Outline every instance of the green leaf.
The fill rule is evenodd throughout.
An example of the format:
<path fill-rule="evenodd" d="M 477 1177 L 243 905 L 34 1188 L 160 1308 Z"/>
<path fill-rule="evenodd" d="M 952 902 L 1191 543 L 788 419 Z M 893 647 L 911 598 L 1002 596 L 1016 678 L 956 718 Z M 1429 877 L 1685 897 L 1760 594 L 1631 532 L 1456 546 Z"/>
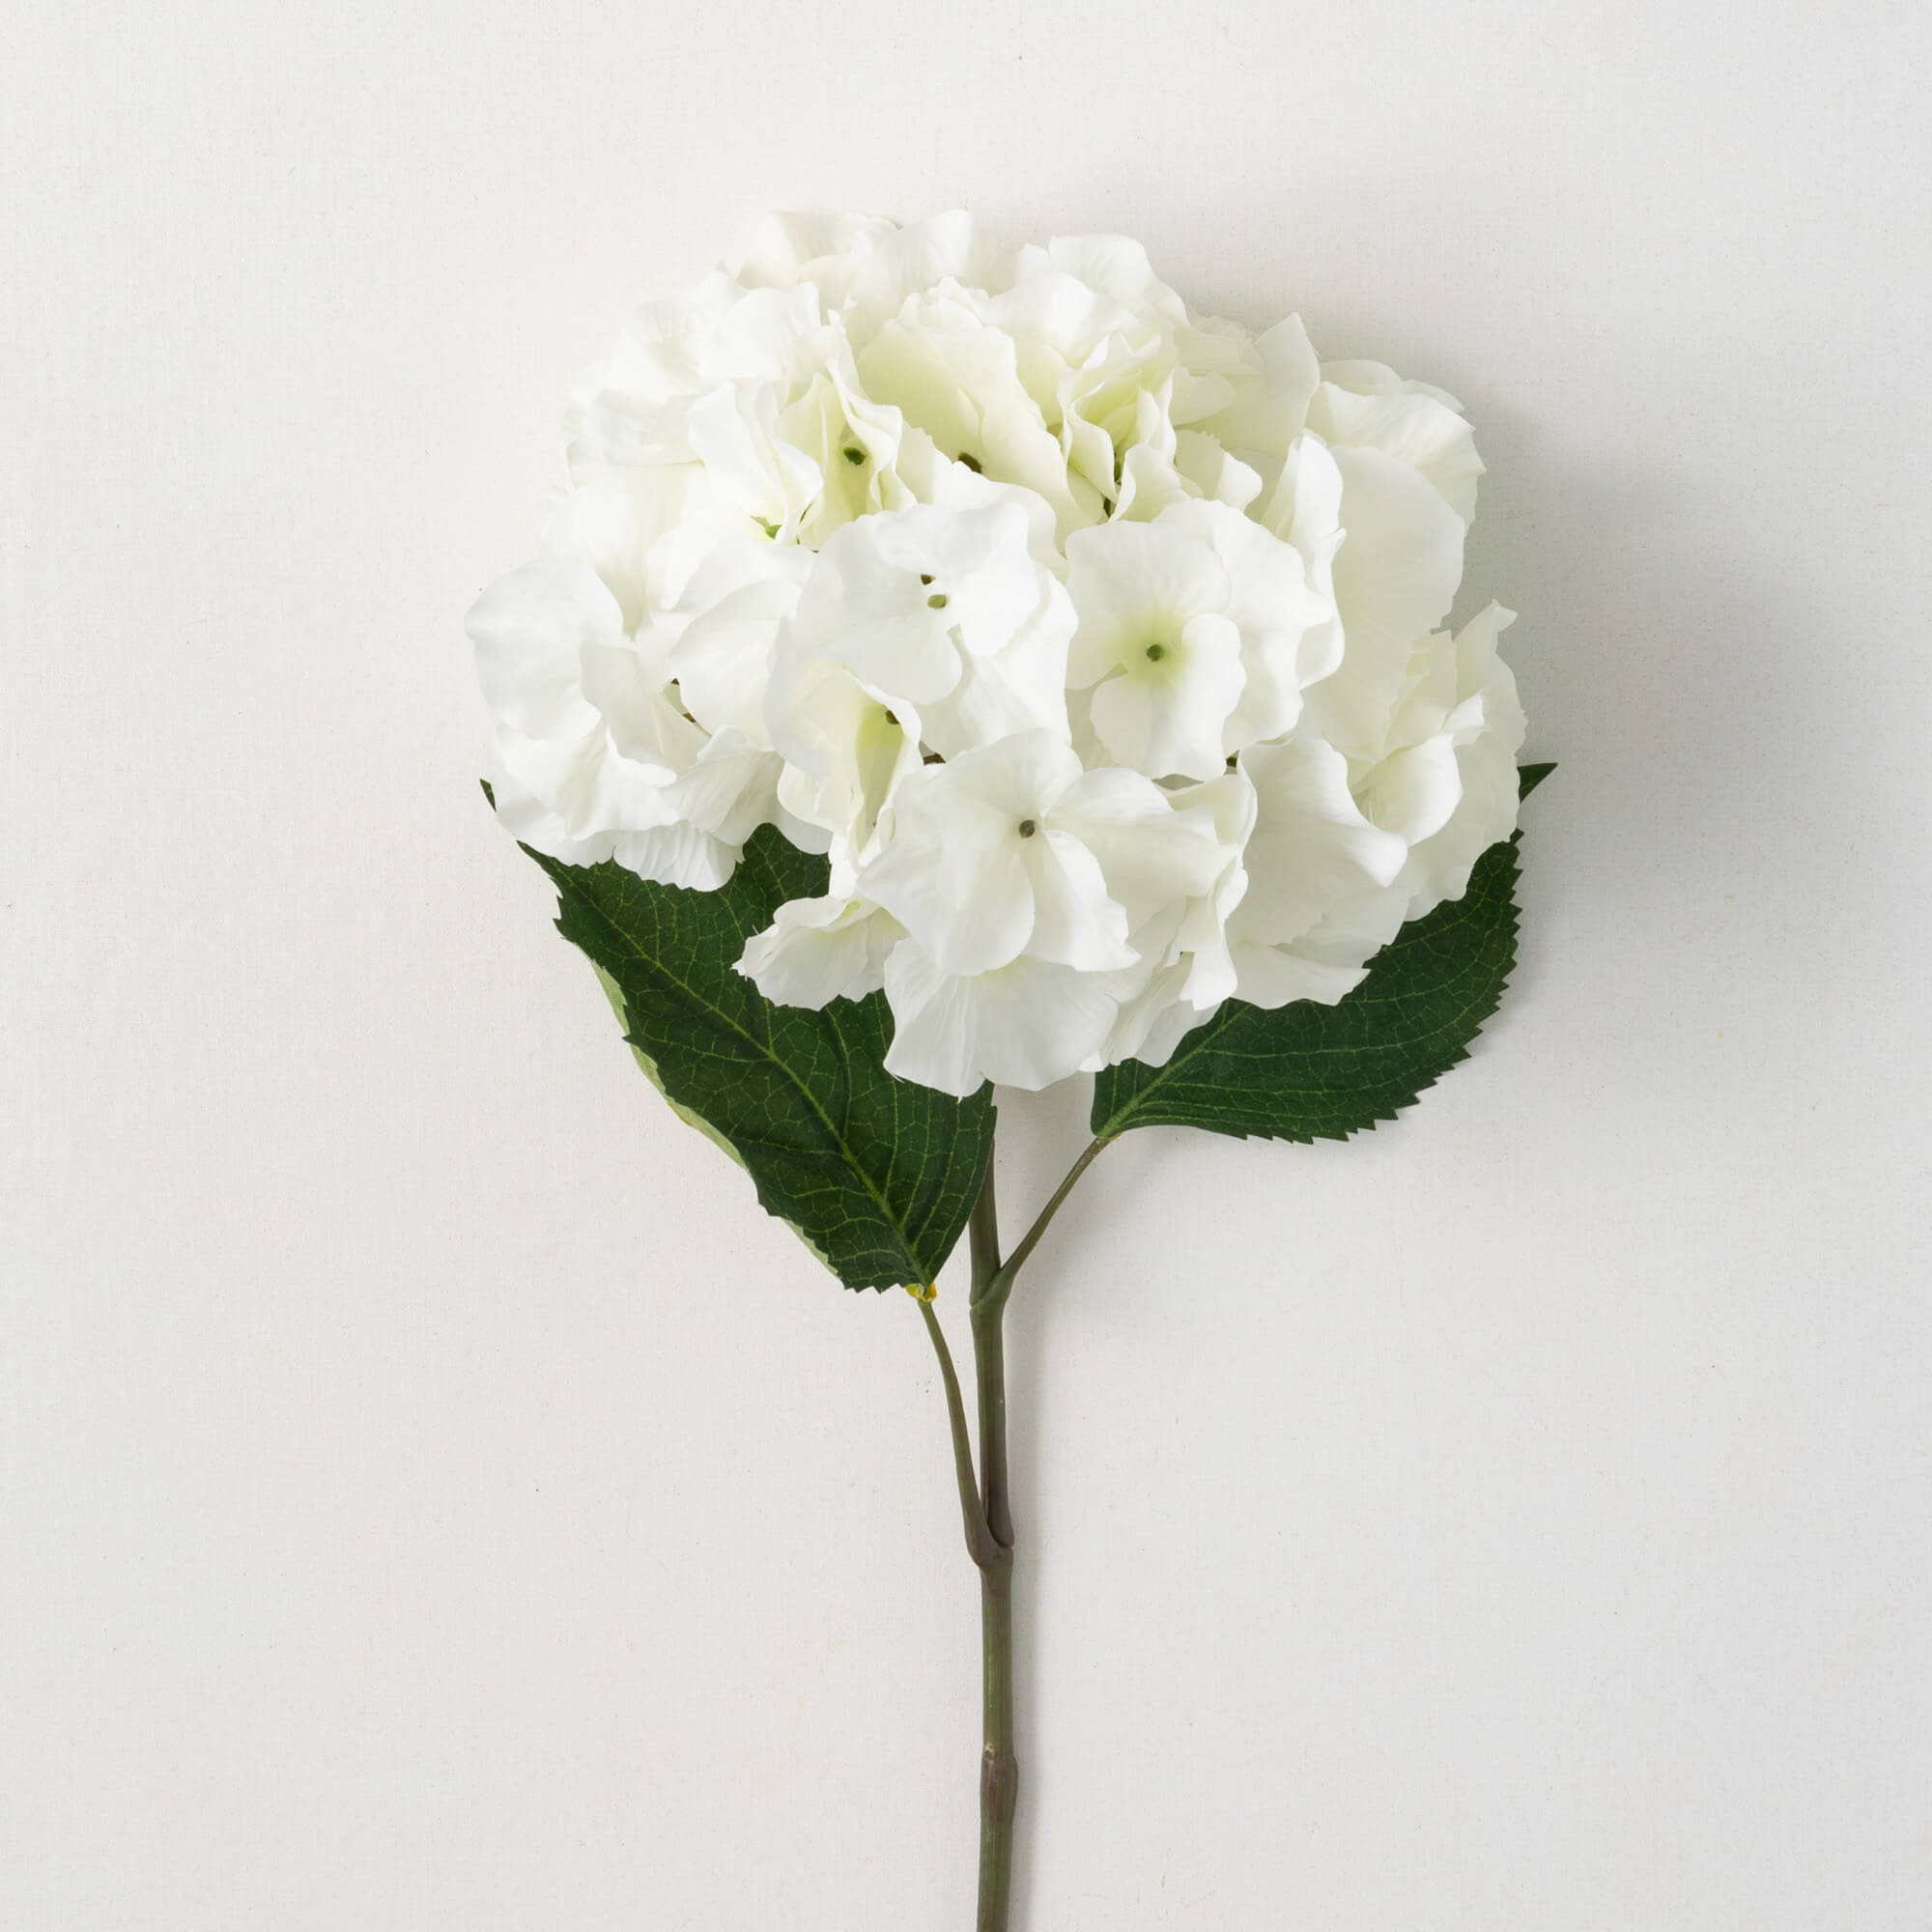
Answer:
<path fill-rule="evenodd" d="M 576 867 L 530 851 L 560 892 L 558 927 L 595 965 L 640 1064 L 680 1116 L 711 1136 L 748 1170 L 765 1209 L 787 1222 L 849 1289 L 932 1283 L 966 1223 L 990 1155 L 994 1120 L 990 1085 L 964 1102 L 884 1072 L 893 1023 L 882 992 L 857 1003 L 837 999 L 821 1011 L 774 1005 L 734 969 L 748 938 L 766 927 L 784 899 L 819 895 L 826 889 L 827 862 L 800 852 L 769 825 L 753 836 L 730 883 L 717 892 L 697 892 L 648 883 L 613 863 Z"/>
<path fill-rule="evenodd" d="M 1129 1060 L 1096 1076 L 1092 1131 L 1102 1138 L 1155 1124 L 1192 1126 L 1243 1138 L 1342 1139 L 1392 1118 L 1467 1054 L 1469 1043 L 1497 1007 L 1515 960 L 1518 833 L 1478 859 L 1465 895 L 1406 926 L 1374 958 L 1365 980 L 1334 1007 L 1300 1001 L 1270 1011 L 1233 1000 L 1182 1039 L 1166 1065 L 1156 1068 Z M 1554 766 L 1523 767 L 1519 784 L 1525 796 Z"/>

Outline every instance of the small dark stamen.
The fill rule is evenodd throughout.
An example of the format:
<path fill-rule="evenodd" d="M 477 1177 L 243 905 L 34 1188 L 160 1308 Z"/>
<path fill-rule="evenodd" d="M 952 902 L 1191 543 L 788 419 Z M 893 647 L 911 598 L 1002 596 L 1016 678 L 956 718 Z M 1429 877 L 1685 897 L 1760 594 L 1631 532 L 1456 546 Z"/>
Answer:
<path fill-rule="evenodd" d="M 962 465 L 977 474 L 983 474 L 981 463 L 971 454 L 962 452 L 956 460 Z"/>
<path fill-rule="evenodd" d="M 947 607 L 949 601 L 946 593 L 935 593 L 926 600 L 929 609 L 941 610 Z"/>
<path fill-rule="evenodd" d="M 1149 645 L 1146 649 L 1145 655 L 1150 662 L 1158 662 L 1163 659 L 1166 654 L 1166 647 L 1162 644 L 1157 642 Z"/>
<path fill-rule="evenodd" d="M 1023 838 L 1033 837 L 1037 830 L 1037 824 L 1035 820 L 1030 818 L 1020 821 L 1017 828 L 1018 834 Z"/>
<path fill-rule="evenodd" d="M 929 586 L 934 581 L 933 575 L 926 573 L 920 573 L 920 581 L 922 584 Z"/>
<path fill-rule="evenodd" d="M 848 445 L 843 448 L 842 453 L 846 461 L 855 466 L 863 465 L 866 460 L 866 455 L 862 448 L 852 445 Z"/>

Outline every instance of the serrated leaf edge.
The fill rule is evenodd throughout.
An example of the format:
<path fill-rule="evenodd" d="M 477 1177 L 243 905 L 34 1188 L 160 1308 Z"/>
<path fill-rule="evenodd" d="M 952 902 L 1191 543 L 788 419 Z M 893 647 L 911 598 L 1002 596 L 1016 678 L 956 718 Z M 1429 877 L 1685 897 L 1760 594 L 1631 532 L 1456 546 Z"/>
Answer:
<path fill-rule="evenodd" d="M 1517 857 L 1521 836 L 1520 828 L 1506 842 L 1510 855 L 1506 953 L 1490 1002 L 1476 1013 L 1473 1029 L 1435 1074 L 1390 1105 L 1388 1111 L 1373 1111 L 1365 1121 L 1339 1133 L 1274 1131 L 1264 1129 L 1203 1127 L 1198 1122 L 1160 1119 L 1122 1123 L 1120 1113 L 1109 1117 L 1107 1122 L 1092 1122 L 1092 1131 L 1098 1137 L 1112 1137 L 1151 1126 L 1174 1126 L 1220 1134 L 1223 1138 L 1257 1139 L 1313 1146 L 1319 1139 L 1346 1142 L 1379 1125 L 1396 1122 L 1401 1112 L 1412 1106 L 1449 1071 L 1470 1058 L 1470 1047 L 1498 1009 L 1516 965 L 1520 914 L 1514 892 L 1520 874 Z M 1152 1070 L 1156 1077 L 1135 1094 L 1135 1103 L 1157 1089 L 1180 1057 L 1179 1044 L 1173 1057 L 1162 1067 Z M 1308 1057 L 1353 1051 L 1346 1047 L 1305 1049 Z M 1221 1010 L 1242 1003 L 1230 1001 Z M 1532 784 L 1548 774 L 1541 771 Z"/>

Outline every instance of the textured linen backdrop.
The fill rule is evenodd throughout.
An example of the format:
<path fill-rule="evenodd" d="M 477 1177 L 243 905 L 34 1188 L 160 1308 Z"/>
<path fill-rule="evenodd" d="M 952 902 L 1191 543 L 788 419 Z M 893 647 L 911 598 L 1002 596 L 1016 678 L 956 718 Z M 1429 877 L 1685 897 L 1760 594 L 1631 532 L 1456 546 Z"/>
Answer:
<path fill-rule="evenodd" d="M 1190 300 L 1259 326 L 1296 308 L 1326 355 L 1374 355 L 1462 397 L 1489 465 L 1459 616 L 1501 596 L 1536 757 L 1563 763 L 1526 810 L 1522 963 L 1475 1057 L 1393 1128 L 1312 1150 L 1151 1131 L 1106 1154 L 1019 1285 L 1009 1325 L 1022 1611 L 1020 1923 L 1040 1932 L 1156 1926 L 1918 1932 L 1932 1889 L 1932 1308 L 1925 1250 L 1928 482 L 1926 24 L 1908 7 L 1669 7 L 642 5 L 16 8 L 0 63 L 0 1922 L 52 1932 L 560 1927 L 951 1931 L 971 1897 L 978 1617 L 928 1348 L 909 1300 L 842 1293 L 641 1081 L 540 879 L 489 819 L 464 609 L 535 539 L 567 385 L 646 287 L 705 268 L 770 205 L 975 211 L 1011 233 L 1127 231 Z M 1084 1082 L 1003 1116 L 1006 1216 L 1020 1227 L 1082 1139 Z"/>

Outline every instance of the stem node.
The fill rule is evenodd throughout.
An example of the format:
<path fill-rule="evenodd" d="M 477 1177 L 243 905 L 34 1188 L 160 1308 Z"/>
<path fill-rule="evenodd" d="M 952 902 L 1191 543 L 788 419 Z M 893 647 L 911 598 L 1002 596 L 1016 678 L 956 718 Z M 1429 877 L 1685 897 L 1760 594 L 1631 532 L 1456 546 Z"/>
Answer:
<path fill-rule="evenodd" d="M 969 1222 L 972 1278 L 969 1308 L 974 1346 L 980 1461 L 976 1474 L 960 1385 L 929 1294 L 917 1297 L 940 1363 L 947 1398 L 967 1548 L 981 1577 L 983 1745 L 980 1778 L 980 1847 L 977 1932 L 1008 1932 L 1019 1772 L 1014 1747 L 1013 1643 L 1014 1534 L 1010 1512 L 1007 1436 L 1003 1319 L 1014 1279 L 1065 1197 L 1109 1140 L 1096 1137 L 1076 1161 L 1008 1261 L 1001 1261 L 992 1155 Z"/>

